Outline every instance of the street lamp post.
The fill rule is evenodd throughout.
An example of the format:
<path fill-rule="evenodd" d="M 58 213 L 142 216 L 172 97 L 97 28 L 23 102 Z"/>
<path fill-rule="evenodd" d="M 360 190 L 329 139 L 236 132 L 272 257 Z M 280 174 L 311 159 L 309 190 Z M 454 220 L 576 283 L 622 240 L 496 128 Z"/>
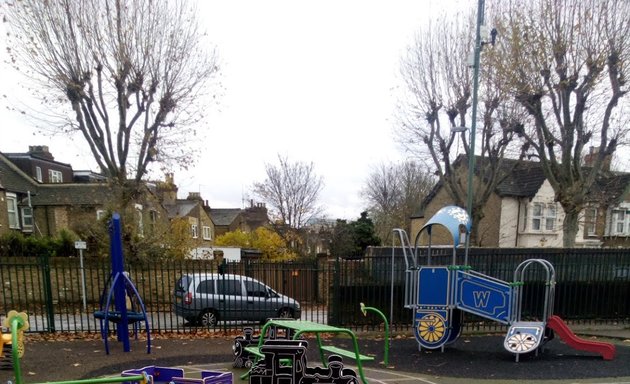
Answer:
<path fill-rule="evenodd" d="M 468 153 L 468 175 L 467 198 L 467 213 L 472 219 L 473 199 L 473 180 L 475 161 L 475 140 L 476 128 L 477 106 L 479 80 L 480 54 L 482 45 L 481 38 L 481 27 L 484 23 L 484 0 L 478 0 L 477 20 L 476 27 L 476 33 L 474 51 L 473 78 L 472 112 L 472 119 L 470 133 L 470 145 Z M 466 242 L 466 247 L 468 248 L 470 241 L 467 235 Z"/>

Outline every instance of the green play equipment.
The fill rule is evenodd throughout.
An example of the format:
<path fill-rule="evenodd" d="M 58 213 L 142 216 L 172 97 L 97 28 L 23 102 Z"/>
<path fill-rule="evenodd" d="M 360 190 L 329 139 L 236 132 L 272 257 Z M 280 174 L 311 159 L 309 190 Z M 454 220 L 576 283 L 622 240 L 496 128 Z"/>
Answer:
<path fill-rule="evenodd" d="M 372 307 L 367 307 L 364 303 L 360 303 L 360 307 L 362 312 L 364 316 L 367 316 L 367 311 L 371 311 L 376 313 L 383 319 L 384 323 L 385 336 L 384 355 L 384 359 L 383 361 L 386 366 L 388 365 L 388 358 L 390 342 L 389 333 L 389 324 L 387 319 L 385 315 L 381 311 L 376 308 Z"/>

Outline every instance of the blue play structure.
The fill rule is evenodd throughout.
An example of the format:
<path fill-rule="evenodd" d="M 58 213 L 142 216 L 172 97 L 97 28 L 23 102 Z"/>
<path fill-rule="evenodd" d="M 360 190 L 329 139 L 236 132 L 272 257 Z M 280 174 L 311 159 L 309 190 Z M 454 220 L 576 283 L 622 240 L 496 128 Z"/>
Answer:
<path fill-rule="evenodd" d="M 116 324 L 116 332 L 118 341 L 122 342 L 124 352 L 130 352 L 129 332 L 128 328 L 132 324 L 135 336 L 137 339 L 138 323 L 144 323 L 147 337 L 147 353 L 150 353 L 151 342 L 150 335 L 150 329 L 144 304 L 135 286 L 124 269 L 121 227 L 121 219 L 119 213 L 113 213 L 110 225 L 110 247 L 112 271 L 103 290 L 100 301 L 100 309 L 94 312 L 95 318 L 99 319 L 101 333 L 105 346 L 106 354 L 109 354 L 108 338 L 110 322 Z"/>
<path fill-rule="evenodd" d="M 461 333 L 463 313 L 467 312 L 508 325 L 509 329 L 504 342 L 504 347 L 518 358 L 519 354 L 535 351 L 548 339 L 546 320 L 550 318 L 553 312 L 555 277 L 554 267 L 548 261 L 540 259 L 530 259 L 523 262 L 515 269 L 514 282 L 506 282 L 474 271 L 468 264 L 468 247 L 466 247 L 463 265 L 457 263 L 456 249 L 460 243 L 463 234 L 468 242 L 472 225 L 472 221 L 465 210 L 456 206 L 448 206 L 439 210 L 420 230 L 412 247 L 404 230 L 395 229 L 403 248 L 406 267 L 405 276 L 405 307 L 414 310 L 414 334 L 421 349 L 437 349 L 455 341 Z M 525 273 L 533 264 L 543 268 L 546 278 L 544 307 L 539 321 L 521 321 L 522 288 Z M 433 265 L 431 257 L 432 232 L 439 227 L 445 230 L 453 238 L 452 263 L 448 265 Z M 421 235 L 426 232 L 429 238 L 426 263 L 419 264 L 418 241 Z"/>
<path fill-rule="evenodd" d="M 192 378 L 184 376 L 184 370 L 180 368 L 152 366 L 147 366 L 142 368 L 126 370 L 121 373 L 121 377 L 134 377 L 138 375 L 144 375 L 147 379 L 143 384 L 233 384 L 233 379 L 232 372 L 224 371 L 213 371 L 203 370 L 199 372 L 200 378 Z M 132 384 L 133 381 L 128 382 L 126 381 L 121 384 Z"/>

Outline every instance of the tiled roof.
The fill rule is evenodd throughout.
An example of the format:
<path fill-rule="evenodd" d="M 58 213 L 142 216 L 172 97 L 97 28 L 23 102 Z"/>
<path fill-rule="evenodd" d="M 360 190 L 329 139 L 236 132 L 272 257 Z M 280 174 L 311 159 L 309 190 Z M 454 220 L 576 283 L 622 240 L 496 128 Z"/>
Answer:
<path fill-rule="evenodd" d="M 505 172 L 509 172 L 509 174 L 496 188 L 496 193 L 502 197 L 510 196 L 515 197 L 534 197 L 546 179 L 540 162 L 523 161 L 519 162 L 511 159 L 504 159 L 502 165 Z M 630 192 L 630 174 L 626 173 L 617 173 L 607 172 L 598 177 L 587 197 L 589 201 L 600 202 L 606 200 L 612 203 L 623 197 L 625 193 Z M 435 196 L 442 186 L 442 182 L 438 182 L 424 200 L 421 209 L 411 217 L 418 218 L 424 216 L 424 208 Z M 476 167 L 478 173 L 480 169 Z M 476 164 L 480 164 L 477 160 Z"/>
<path fill-rule="evenodd" d="M 39 193 L 31 199 L 34 206 L 41 205 L 41 206 L 48 205 L 52 206 L 57 205 L 103 205 L 112 199 L 113 189 L 109 184 L 101 183 L 88 183 L 84 184 L 44 184 L 39 187 Z"/>
<path fill-rule="evenodd" d="M 29 191 L 33 194 L 35 194 L 39 185 L 36 181 L 31 178 L 14 165 L 7 157 L 0 153 L 0 187 L 8 191 L 22 193 L 26 193 Z"/>
<path fill-rule="evenodd" d="M 208 213 L 214 224 L 220 226 L 228 226 L 234 222 L 238 216 L 242 211 L 241 209 L 237 208 L 210 208 Z"/>
<path fill-rule="evenodd" d="M 507 160 L 504 164 L 505 169 L 509 170 L 510 174 L 497 186 L 496 193 L 501 196 L 527 197 L 531 197 L 535 196 L 546 178 L 539 162 L 524 162 L 516 163 L 516 160 Z"/>
<path fill-rule="evenodd" d="M 73 168 L 70 164 L 57 161 L 48 157 L 35 154 L 36 153 L 11 153 L 5 152 L 4 154 L 7 158 L 18 159 L 22 158 L 23 159 L 36 159 L 63 166 Z"/>
<path fill-rule="evenodd" d="M 587 197 L 589 201 L 598 202 L 607 201 L 613 203 L 618 203 L 628 191 L 630 187 L 630 173 L 612 173 L 597 179 Z"/>
<path fill-rule="evenodd" d="M 175 204 L 165 205 L 164 206 L 170 218 L 187 216 L 196 206 L 200 204 L 200 201 L 188 200 L 177 200 Z"/>

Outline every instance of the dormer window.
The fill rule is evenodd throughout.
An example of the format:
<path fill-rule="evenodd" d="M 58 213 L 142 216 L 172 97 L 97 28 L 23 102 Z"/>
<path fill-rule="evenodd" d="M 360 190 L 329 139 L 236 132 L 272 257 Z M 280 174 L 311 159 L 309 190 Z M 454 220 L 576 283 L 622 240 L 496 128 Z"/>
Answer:
<path fill-rule="evenodd" d="M 55 170 L 50 169 L 48 173 L 49 173 L 49 182 L 52 183 L 63 183 L 63 179 L 62 172 Z"/>
<path fill-rule="evenodd" d="M 42 181 L 43 183 L 43 178 L 42 171 L 41 167 L 37 166 L 36 167 L 36 180 L 41 183 Z"/>

